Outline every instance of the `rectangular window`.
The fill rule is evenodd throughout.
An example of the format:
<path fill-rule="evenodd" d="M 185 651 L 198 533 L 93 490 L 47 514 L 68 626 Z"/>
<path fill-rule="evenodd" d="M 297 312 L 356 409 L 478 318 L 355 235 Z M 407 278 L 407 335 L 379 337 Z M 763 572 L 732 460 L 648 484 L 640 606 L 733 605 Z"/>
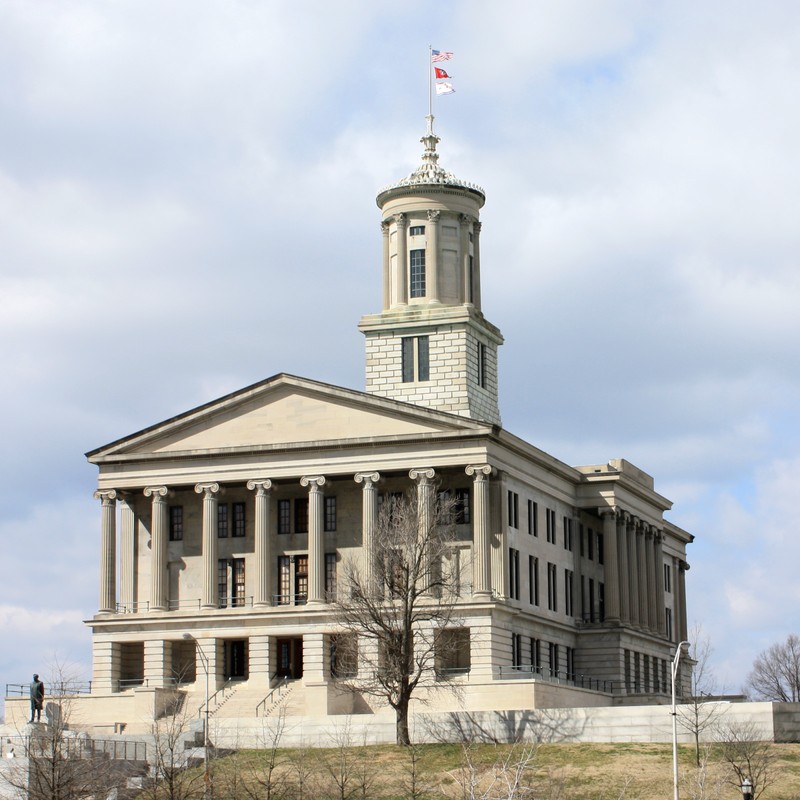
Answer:
<path fill-rule="evenodd" d="M 471 520 L 470 489 L 456 489 L 455 494 L 456 501 L 455 504 L 455 520 L 456 524 L 470 524 Z"/>
<path fill-rule="evenodd" d="M 598 620 L 602 623 L 605 619 L 605 604 L 604 583 L 600 582 L 598 584 Z"/>
<path fill-rule="evenodd" d="M 469 272 L 468 281 L 468 302 L 474 302 L 474 256 L 469 254 L 468 261 L 468 268 Z M 471 233 L 469 237 L 473 237 Z"/>
<path fill-rule="evenodd" d="M 594 549 L 595 535 L 593 529 L 589 528 L 588 530 L 587 543 L 587 556 L 589 560 L 594 560 Z"/>
<path fill-rule="evenodd" d="M 564 572 L 565 580 L 565 584 L 564 588 L 565 592 L 565 614 L 568 616 L 573 616 L 573 602 L 574 598 L 573 593 L 573 587 L 574 575 L 571 570 L 565 569 Z"/>
<path fill-rule="evenodd" d="M 597 562 L 602 565 L 604 562 L 604 535 L 598 531 L 596 540 L 597 548 Z"/>
<path fill-rule="evenodd" d="M 405 337 L 401 339 L 401 378 L 404 383 L 428 381 L 430 377 L 429 336 L 420 336 L 418 337 Z"/>
<path fill-rule="evenodd" d="M 424 235 L 425 231 L 425 225 L 416 225 L 414 226 L 410 226 L 409 231 L 409 236 L 415 236 Z"/>
<path fill-rule="evenodd" d="M 666 593 L 671 593 L 671 570 L 670 565 L 664 563 L 664 588 Z"/>
<path fill-rule="evenodd" d="M 508 506 L 508 526 L 516 529 L 519 527 L 518 510 L 519 502 L 518 504 L 519 497 L 517 493 L 510 490 L 509 489 L 507 494 Z"/>
<path fill-rule="evenodd" d="M 579 523 L 578 529 L 579 537 L 579 554 L 582 559 L 585 555 L 584 532 L 584 527 L 582 523 Z"/>
<path fill-rule="evenodd" d="M 519 550 L 513 548 L 509 548 L 509 568 L 510 572 L 509 591 L 509 595 L 511 599 L 519 599 L 520 570 L 519 569 Z"/>
<path fill-rule="evenodd" d="M 573 547 L 573 519 L 564 515 L 563 520 L 564 531 L 563 529 L 563 542 L 565 550 L 572 551 Z"/>
<path fill-rule="evenodd" d="M 529 499 L 527 502 L 528 514 L 528 531 L 529 535 L 533 535 L 534 537 L 538 537 L 538 503 Z"/>
<path fill-rule="evenodd" d="M 551 642 L 549 645 L 549 656 L 551 675 L 557 676 L 559 669 L 559 648 L 557 644 Z"/>
<path fill-rule="evenodd" d="M 482 388 L 486 388 L 487 382 L 486 353 L 486 345 L 481 342 L 477 342 L 477 378 L 478 386 Z"/>
<path fill-rule="evenodd" d="M 522 662 L 522 636 L 516 633 L 512 633 L 512 667 L 520 667 Z"/>
<path fill-rule="evenodd" d="M 289 534 L 291 530 L 291 504 L 289 499 L 282 499 L 278 501 L 278 534 Z"/>
<path fill-rule="evenodd" d="M 227 538 L 229 535 L 229 517 L 228 513 L 229 509 L 227 504 L 218 504 L 217 514 L 218 538 Z"/>
<path fill-rule="evenodd" d="M 283 605 L 290 604 L 291 600 L 291 581 L 290 556 L 278 556 L 278 585 L 279 591 L 276 600 L 276 605 Z"/>
<path fill-rule="evenodd" d="M 668 639 L 672 641 L 673 640 L 672 621 L 672 609 L 667 607 L 665 611 L 666 617 L 666 634 Z"/>
<path fill-rule="evenodd" d="M 574 681 L 574 674 L 575 670 L 574 665 L 574 648 L 569 647 L 565 647 L 566 663 L 567 678 Z"/>
<path fill-rule="evenodd" d="M 220 608 L 225 608 L 228 604 L 228 563 L 227 559 L 218 559 L 218 603 Z"/>
<path fill-rule="evenodd" d="M 425 252 L 425 249 L 415 249 L 410 251 L 410 298 L 421 298 L 426 296 Z"/>
<path fill-rule="evenodd" d="M 352 633 L 331 634 L 330 641 L 330 664 L 331 678 L 351 678 L 356 676 L 358 671 L 358 639 L 356 634 Z"/>
<path fill-rule="evenodd" d="M 471 665 L 470 646 L 470 628 L 445 628 L 436 631 L 434 635 L 434 663 L 437 677 L 444 678 L 456 675 L 469 673 Z"/>
<path fill-rule="evenodd" d="M 233 524 L 232 537 L 245 537 L 246 532 L 245 517 L 245 502 L 236 502 L 232 504 Z"/>
<path fill-rule="evenodd" d="M 541 666 L 541 641 L 535 638 L 531 638 L 530 643 L 530 652 L 531 664 L 535 673 L 539 673 Z"/>
<path fill-rule="evenodd" d="M 307 496 L 302 498 L 296 498 L 294 503 L 295 525 L 295 533 L 308 533 L 308 500 Z"/>
<path fill-rule="evenodd" d="M 588 599 L 588 618 L 590 622 L 595 623 L 595 583 L 593 578 L 589 578 L 588 583 L 589 594 Z"/>
<path fill-rule="evenodd" d="M 325 553 L 325 590 L 327 597 L 331 600 L 335 599 L 337 579 L 336 558 L 336 553 Z"/>
<path fill-rule="evenodd" d="M 530 555 L 529 558 L 529 603 L 532 605 L 539 606 L 539 562 L 537 557 Z"/>
<path fill-rule="evenodd" d="M 547 542 L 554 544 L 556 543 L 556 512 L 551 509 L 546 509 L 546 528 Z"/>
<path fill-rule="evenodd" d="M 308 590 L 308 555 L 295 555 L 295 605 L 303 605 L 307 602 Z"/>
<path fill-rule="evenodd" d="M 240 607 L 245 605 L 245 558 L 234 558 L 232 562 L 233 591 L 232 598 L 232 605 L 236 607 Z"/>
<path fill-rule="evenodd" d="M 179 541 L 183 540 L 183 507 L 179 505 L 169 506 L 169 541 Z"/>
<path fill-rule="evenodd" d="M 551 611 L 557 611 L 557 568 L 555 564 L 548 562 L 548 609 Z"/>
<path fill-rule="evenodd" d="M 336 496 L 325 496 L 324 501 L 324 532 L 335 532 L 337 528 L 337 507 Z"/>

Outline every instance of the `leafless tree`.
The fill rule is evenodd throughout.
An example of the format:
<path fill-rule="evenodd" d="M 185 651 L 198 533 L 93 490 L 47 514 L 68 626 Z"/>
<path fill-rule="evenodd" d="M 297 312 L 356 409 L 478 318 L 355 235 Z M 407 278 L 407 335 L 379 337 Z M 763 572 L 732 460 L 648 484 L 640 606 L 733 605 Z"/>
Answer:
<path fill-rule="evenodd" d="M 712 729 L 728 708 L 716 700 L 719 690 L 710 662 L 713 651 L 710 638 L 697 623 L 690 632 L 690 649 L 689 654 L 693 664 L 691 672 L 691 692 L 688 698 L 684 697 L 685 702 L 678 706 L 677 712 L 678 723 L 693 736 L 695 748 L 695 759 L 697 769 L 701 767 L 701 737 L 705 731 Z"/>
<path fill-rule="evenodd" d="M 366 800 L 377 795 L 377 787 L 378 767 L 371 756 L 365 738 L 359 746 L 353 746 L 349 722 L 341 727 L 337 727 L 331 736 L 332 748 L 320 752 L 319 756 L 321 771 L 328 779 L 332 789 L 323 795 L 333 800 Z"/>
<path fill-rule="evenodd" d="M 721 759 L 730 767 L 731 773 L 728 783 L 740 789 L 745 778 L 749 779 L 752 785 L 752 797 L 756 800 L 776 781 L 778 772 L 775 751 L 771 743 L 763 740 L 753 723 L 723 720 L 719 725 L 717 735 L 719 741 Z"/>
<path fill-rule="evenodd" d="M 359 640 L 358 671 L 338 669 L 342 685 L 354 692 L 381 698 L 394 709 L 396 716 L 396 742 L 402 745 L 410 745 L 408 716 L 410 702 L 418 687 L 435 685 L 437 655 L 441 660 L 443 648 L 451 648 L 452 642 L 442 632 L 449 631 L 458 594 L 459 576 L 446 567 L 452 554 L 450 545 L 455 533 L 456 501 L 445 493 L 437 493 L 432 485 L 421 485 L 415 493 L 389 498 L 382 505 L 376 524 L 372 563 L 349 560 L 344 564 L 343 577 L 335 604 L 339 629 Z"/>
<path fill-rule="evenodd" d="M 288 796 L 286 759 L 280 748 L 280 743 L 286 728 L 285 708 L 281 707 L 275 716 L 264 718 L 262 733 L 258 746 L 248 763 L 250 776 L 245 785 L 246 795 L 253 800 L 282 800 Z"/>
<path fill-rule="evenodd" d="M 785 642 L 774 644 L 761 653 L 756 659 L 747 680 L 746 691 L 757 699 L 780 702 L 800 702 L 800 638 L 795 634 L 789 634 Z"/>

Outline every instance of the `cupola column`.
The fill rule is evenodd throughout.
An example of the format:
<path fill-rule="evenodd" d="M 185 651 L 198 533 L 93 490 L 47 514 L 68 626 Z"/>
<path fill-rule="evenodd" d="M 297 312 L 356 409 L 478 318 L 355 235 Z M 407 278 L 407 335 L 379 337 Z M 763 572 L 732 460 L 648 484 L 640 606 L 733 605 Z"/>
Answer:
<path fill-rule="evenodd" d="M 325 585 L 323 521 L 323 497 L 322 488 L 327 480 L 322 476 L 303 476 L 300 481 L 301 485 L 308 488 L 308 550 L 309 574 L 308 605 L 325 603 Z"/>
<path fill-rule="evenodd" d="M 251 491 L 255 490 L 255 546 L 256 580 L 254 604 L 258 606 L 265 606 L 270 605 L 271 597 L 270 572 L 271 564 L 269 530 L 270 502 L 271 498 L 270 491 L 273 483 L 268 479 L 247 481 L 247 488 Z"/>
<path fill-rule="evenodd" d="M 150 611 L 162 611 L 167 609 L 167 571 L 168 521 L 168 507 L 165 498 L 168 492 L 167 486 L 149 486 L 144 489 L 145 496 L 152 497 L 151 526 L 151 578 Z"/>
<path fill-rule="evenodd" d="M 407 226 L 408 222 L 406 214 L 395 214 L 394 219 L 396 227 L 396 239 L 395 288 L 394 306 L 406 306 L 408 301 L 407 276 L 408 264 L 407 239 Z"/>
<path fill-rule="evenodd" d="M 383 310 L 388 311 L 391 305 L 391 267 L 390 244 L 390 226 L 389 222 L 384 220 L 381 225 L 383 252 Z"/>
<path fill-rule="evenodd" d="M 99 613 L 114 613 L 116 609 L 116 503 L 117 493 L 114 489 L 105 491 L 95 491 L 94 498 L 102 500 L 101 535 L 100 579 Z"/>
<path fill-rule="evenodd" d="M 198 483 L 195 487 L 196 493 L 203 495 L 202 538 L 202 562 L 203 570 L 202 607 L 207 609 L 219 607 L 218 558 L 218 501 L 219 483 Z"/>
<path fill-rule="evenodd" d="M 472 301 L 475 307 L 479 310 L 481 309 L 481 288 L 480 265 L 480 235 L 482 223 L 476 220 L 472 226 L 473 235 L 472 248 Z"/>
<path fill-rule="evenodd" d="M 428 210 L 428 216 L 429 228 L 427 240 L 428 242 L 428 259 L 430 266 L 428 278 L 427 294 L 430 302 L 435 303 L 440 303 L 439 292 L 439 226 L 440 212 L 437 210 Z"/>

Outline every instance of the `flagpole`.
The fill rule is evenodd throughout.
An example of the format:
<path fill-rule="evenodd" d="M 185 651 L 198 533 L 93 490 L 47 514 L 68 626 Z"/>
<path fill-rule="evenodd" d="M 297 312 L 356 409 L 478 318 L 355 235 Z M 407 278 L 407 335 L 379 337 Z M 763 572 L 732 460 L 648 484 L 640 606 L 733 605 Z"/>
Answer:
<path fill-rule="evenodd" d="M 429 55 L 427 67 L 428 99 L 429 99 L 428 116 L 428 122 L 429 132 L 433 133 L 433 115 L 432 111 L 433 81 L 431 73 L 432 73 L 432 45 L 429 44 Z"/>

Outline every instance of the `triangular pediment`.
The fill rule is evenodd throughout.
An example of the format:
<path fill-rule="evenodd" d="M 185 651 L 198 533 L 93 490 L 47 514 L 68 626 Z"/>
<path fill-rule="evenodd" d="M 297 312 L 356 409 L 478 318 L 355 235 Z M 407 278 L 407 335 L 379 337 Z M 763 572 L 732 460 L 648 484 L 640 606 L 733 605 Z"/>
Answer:
<path fill-rule="evenodd" d="M 485 430 L 486 424 L 409 404 L 287 375 L 279 375 L 105 446 L 87 454 L 91 461 L 100 460 L 107 456 L 216 452 L 255 448 L 286 446 L 303 443 L 327 443 L 418 436 Z"/>

